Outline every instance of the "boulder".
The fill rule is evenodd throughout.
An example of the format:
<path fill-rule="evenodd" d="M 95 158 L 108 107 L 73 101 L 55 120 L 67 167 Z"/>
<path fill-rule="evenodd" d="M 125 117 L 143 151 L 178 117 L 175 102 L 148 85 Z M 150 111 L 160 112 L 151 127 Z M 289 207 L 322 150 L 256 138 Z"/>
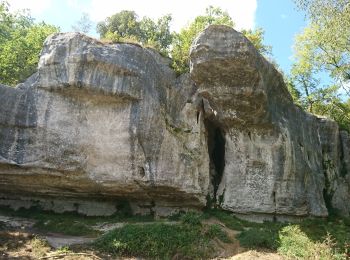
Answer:
<path fill-rule="evenodd" d="M 3 204 L 12 205 L 17 200 L 30 196 L 32 201 L 44 208 L 42 198 L 49 200 L 63 212 L 61 203 L 57 203 L 57 198 L 65 200 L 66 210 L 72 210 L 74 205 L 79 212 L 88 207 L 79 201 L 83 199 L 107 202 L 115 210 L 128 201 L 136 212 L 147 214 L 155 208 L 163 208 L 169 206 L 176 211 L 182 208 L 201 208 L 205 205 L 209 180 L 207 147 L 204 132 L 204 124 L 197 117 L 196 109 L 191 102 L 194 86 L 187 75 L 177 79 L 164 58 L 154 51 L 130 44 L 120 44 L 108 45 L 78 33 L 54 34 L 46 40 L 41 55 L 38 67 L 38 72 L 25 82 L 14 88 L 0 86 L 0 164 L 0 182 Z M 114 211 L 104 205 L 109 210 L 101 210 L 101 214 L 109 214 Z"/>
<path fill-rule="evenodd" d="M 326 217 L 332 209 L 348 216 L 350 209 L 350 198 L 349 159 L 350 144 L 348 134 L 340 130 L 334 121 L 309 114 L 294 104 L 281 75 L 254 47 L 243 35 L 229 27 L 214 25 L 204 30 L 193 43 L 190 54 L 190 72 L 177 77 L 170 67 L 170 60 L 151 49 L 129 43 L 107 44 L 78 33 L 54 34 L 45 41 L 36 73 L 14 89 L 0 84 L 0 204 L 16 208 L 36 206 L 57 212 L 74 211 L 89 215 L 109 215 L 121 210 L 139 214 L 170 215 L 183 210 L 197 210 L 213 205 L 232 212 L 240 217 L 255 220 L 283 220 L 309 216 Z"/>
<path fill-rule="evenodd" d="M 198 36 L 191 47 L 191 76 L 198 88 L 198 95 L 202 97 L 203 107 L 202 111 L 206 128 L 220 135 L 209 135 L 214 141 L 208 141 L 210 162 L 213 166 L 212 179 L 216 179 L 213 196 L 222 208 L 233 212 L 243 217 L 255 220 L 288 219 L 292 217 L 314 216 L 321 217 L 327 216 L 331 207 L 344 207 L 345 198 L 350 198 L 348 193 L 344 195 L 345 186 L 349 188 L 349 183 L 340 174 L 342 150 L 348 153 L 341 145 L 338 126 L 334 121 L 309 114 L 294 104 L 281 75 L 265 58 L 261 56 L 250 42 L 240 33 L 227 26 L 210 26 Z M 347 203 L 345 211 L 349 212 L 350 208 Z M 217 157 L 218 151 L 221 155 L 219 163 Z"/>

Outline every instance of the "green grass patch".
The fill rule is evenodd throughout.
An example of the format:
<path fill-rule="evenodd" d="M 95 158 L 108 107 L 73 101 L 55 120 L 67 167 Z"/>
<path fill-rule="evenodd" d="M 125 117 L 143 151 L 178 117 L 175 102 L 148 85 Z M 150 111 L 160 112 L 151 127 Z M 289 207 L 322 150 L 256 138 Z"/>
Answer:
<path fill-rule="evenodd" d="M 342 218 L 332 216 L 326 219 L 306 219 L 296 224 L 282 223 L 274 222 L 254 223 L 247 221 L 241 220 L 233 216 L 232 213 L 217 209 L 211 209 L 204 213 L 203 218 L 207 218 L 214 217 L 221 221 L 227 227 L 233 230 L 242 231 L 236 238 L 239 240 L 241 246 L 254 249 L 266 249 L 275 250 L 289 257 L 321 259 L 350 259 L 350 218 Z"/>
<path fill-rule="evenodd" d="M 248 229 L 241 232 L 237 237 L 240 242 L 240 245 L 247 248 L 265 248 L 273 250 L 277 249 L 279 245 L 278 228 L 269 227 L 261 226 L 262 227 L 258 227 L 248 228 Z"/>
<path fill-rule="evenodd" d="M 233 230 L 242 231 L 246 228 L 244 227 L 250 227 L 259 226 L 259 224 L 239 219 L 233 215 L 229 212 L 218 209 L 209 209 L 211 210 L 206 210 L 203 215 L 202 218 L 207 218 L 214 217 L 216 218 L 223 223 L 227 227 Z"/>
<path fill-rule="evenodd" d="M 155 259 L 170 259 L 176 255 L 181 259 L 189 258 L 192 259 L 201 259 L 209 257 L 211 253 L 210 238 L 204 234 L 201 226 L 197 225 L 193 226 L 185 224 L 176 224 L 172 225 L 161 223 L 155 223 L 146 225 L 129 224 L 121 228 L 116 229 L 100 237 L 95 243 L 95 247 L 101 251 L 110 253 L 114 255 L 123 256 L 137 256 Z"/>
<path fill-rule="evenodd" d="M 237 237 L 240 242 L 241 246 L 254 249 L 265 248 L 278 251 L 280 253 L 289 257 L 303 259 L 348 259 L 345 257 L 350 257 L 350 228 L 347 224 L 349 220 L 337 218 L 339 219 L 307 219 L 296 224 L 266 222 L 262 224 L 256 224 L 252 227 L 245 228 Z"/>
<path fill-rule="evenodd" d="M 105 234 L 98 239 L 94 244 L 98 250 L 120 256 L 137 256 L 155 259 L 171 259 L 176 255 L 178 259 L 206 259 L 214 255 L 213 244 L 213 239 L 216 238 L 226 243 L 231 242 L 225 231 L 217 224 L 205 226 L 201 222 L 203 215 L 195 212 L 188 212 L 178 217 L 182 221 L 171 225 L 166 223 L 138 224 L 129 224 L 121 228 L 118 228 Z"/>
<path fill-rule="evenodd" d="M 8 216 L 28 218 L 33 219 L 37 221 L 34 227 L 40 231 L 60 233 L 67 235 L 89 235 L 94 236 L 99 234 L 99 232 L 90 227 L 99 223 L 106 223 L 129 222 L 127 223 L 144 222 L 152 221 L 154 220 L 153 216 L 133 216 L 126 214 L 123 210 L 121 213 L 110 216 L 102 217 L 85 216 L 74 212 L 68 212 L 60 214 L 49 211 L 43 211 L 42 209 L 33 207 L 29 209 L 24 209 L 22 208 L 16 211 L 11 209 L 7 207 L 0 207 L 0 214 Z"/>
<path fill-rule="evenodd" d="M 221 225 L 215 224 L 213 224 L 209 226 L 207 231 L 206 232 L 206 236 L 207 236 L 212 239 L 217 238 L 223 242 L 225 243 L 229 243 L 232 242 L 230 238 L 229 238 L 227 234 L 220 226 Z"/>

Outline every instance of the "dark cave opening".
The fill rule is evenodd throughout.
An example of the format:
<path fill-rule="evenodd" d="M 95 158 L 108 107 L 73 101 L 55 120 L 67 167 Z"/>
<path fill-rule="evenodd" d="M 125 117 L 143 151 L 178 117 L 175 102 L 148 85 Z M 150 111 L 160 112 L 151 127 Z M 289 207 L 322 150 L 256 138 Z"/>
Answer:
<path fill-rule="evenodd" d="M 222 178 L 225 166 L 225 137 L 224 132 L 221 127 L 217 124 L 209 120 L 205 120 L 205 125 L 207 133 L 208 154 L 209 154 L 210 161 L 209 165 L 211 182 L 213 189 L 213 198 L 216 202 L 216 194 Z"/>

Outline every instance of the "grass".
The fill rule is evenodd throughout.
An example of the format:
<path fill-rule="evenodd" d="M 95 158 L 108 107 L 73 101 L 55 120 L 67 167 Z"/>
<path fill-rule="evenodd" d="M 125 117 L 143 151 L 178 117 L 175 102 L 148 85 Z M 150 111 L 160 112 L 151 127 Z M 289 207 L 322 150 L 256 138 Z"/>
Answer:
<path fill-rule="evenodd" d="M 145 225 L 133 224 L 129 224 L 121 228 L 116 229 L 107 233 L 99 238 L 94 244 L 98 250 L 120 256 L 139 256 L 154 259 L 172 259 L 175 255 L 179 259 L 205 259 L 213 255 L 213 246 L 212 239 L 216 238 L 227 243 L 231 241 L 219 225 L 212 225 L 205 227 L 200 223 L 201 214 L 190 212 L 180 217 L 181 221 L 175 224 L 156 223 Z"/>
<path fill-rule="evenodd" d="M 350 259 L 350 218 L 342 218 L 332 216 L 326 219 L 306 219 L 296 224 L 272 222 L 254 223 L 238 219 L 228 212 L 216 209 L 212 209 L 204 213 L 204 218 L 214 217 L 221 221 L 227 227 L 234 230 L 241 231 L 239 235 L 236 237 L 239 241 L 241 246 L 251 249 L 267 249 L 279 252 L 281 254 L 290 257 L 305 259 Z"/>
<path fill-rule="evenodd" d="M 103 217 L 91 217 L 78 214 L 73 212 L 69 212 L 60 214 L 49 211 L 44 211 L 38 208 L 23 209 L 23 208 L 16 211 L 11 209 L 7 207 L 0 207 L 0 214 L 8 216 L 29 218 L 33 219 L 37 221 L 34 227 L 40 231 L 52 232 L 57 233 L 61 233 L 67 235 L 86 235 L 95 236 L 99 234 L 99 232 L 90 227 L 99 223 L 105 223 L 128 222 L 132 223 L 137 222 L 142 222 L 153 221 L 153 216 L 133 216 L 129 215 L 129 213 L 122 211 L 118 214 L 115 214 L 111 216 Z"/>
<path fill-rule="evenodd" d="M 205 234 L 210 238 L 212 239 L 217 238 L 223 242 L 225 243 L 229 243 L 232 242 L 230 238 L 229 238 L 227 234 L 220 226 L 221 225 L 215 224 L 213 224 L 209 226 L 208 229 Z"/>
<path fill-rule="evenodd" d="M 36 226 L 37 230 L 55 232 L 71 235 L 100 235 L 94 244 L 95 248 L 102 252 L 119 256 L 137 256 L 155 259 L 169 259 L 175 256 L 181 259 L 203 259 L 215 256 L 216 241 L 220 240 L 225 243 L 232 242 L 221 225 L 240 232 L 236 237 L 242 247 L 259 250 L 264 249 L 272 250 L 290 258 L 309 259 L 350 259 L 350 218 L 331 217 L 326 219 L 306 219 L 296 224 L 271 222 L 259 223 L 253 223 L 236 218 L 231 213 L 216 209 L 208 210 L 202 213 L 191 212 L 174 215 L 165 220 L 177 221 L 170 224 L 161 220 L 156 220 L 151 216 L 131 216 L 127 211 L 108 217 L 88 217 L 73 213 L 56 214 L 35 209 L 14 211 L 7 208 L 0 208 L 0 214 L 14 216 L 27 217 L 37 220 Z M 123 222 L 127 224 L 102 235 L 90 227 L 99 223 L 114 223 Z M 215 218 L 223 224 L 206 224 L 211 218 Z M 139 222 L 155 221 L 146 225 Z"/>

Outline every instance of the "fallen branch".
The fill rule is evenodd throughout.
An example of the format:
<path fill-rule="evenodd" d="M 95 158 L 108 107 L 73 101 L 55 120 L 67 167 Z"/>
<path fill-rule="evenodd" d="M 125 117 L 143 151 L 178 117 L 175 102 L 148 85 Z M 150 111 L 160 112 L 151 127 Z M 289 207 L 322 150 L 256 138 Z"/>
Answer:
<path fill-rule="evenodd" d="M 88 253 L 59 253 L 61 254 L 57 254 L 43 257 L 39 258 L 40 260 L 45 259 L 53 259 L 62 257 L 67 256 L 87 256 L 94 257 L 96 259 L 101 260 L 103 259 L 94 254 Z"/>

